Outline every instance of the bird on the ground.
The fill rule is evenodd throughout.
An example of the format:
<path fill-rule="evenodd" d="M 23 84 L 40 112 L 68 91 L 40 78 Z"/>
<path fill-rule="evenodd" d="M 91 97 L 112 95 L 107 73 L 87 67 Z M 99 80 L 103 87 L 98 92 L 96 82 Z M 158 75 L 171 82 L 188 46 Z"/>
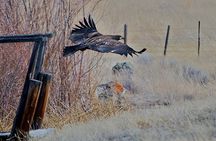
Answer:
<path fill-rule="evenodd" d="M 88 49 L 91 50 L 103 53 L 113 53 L 126 56 L 127 58 L 128 54 L 133 57 L 133 54 L 137 55 L 138 54 L 142 54 L 145 50 L 146 52 L 146 48 L 144 48 L 140 51 L 136 51 L 127 45 L 119 41 L 120 40 L 124 38 L 120 35 L 104 35 L 98 32 L 94 21 L 93 20 L 89 14 L 88 21 L 84 16 L 84 20 L 83 22 L 79 21 L 79 25 L 76 24 L 74 28 L 72 30 L 69 39 L 75 44 L 71 46 L 65 46 L 63 52 L 63 56 L 66 56 L 71 55 L 78 51 L 84 51 Z"/>

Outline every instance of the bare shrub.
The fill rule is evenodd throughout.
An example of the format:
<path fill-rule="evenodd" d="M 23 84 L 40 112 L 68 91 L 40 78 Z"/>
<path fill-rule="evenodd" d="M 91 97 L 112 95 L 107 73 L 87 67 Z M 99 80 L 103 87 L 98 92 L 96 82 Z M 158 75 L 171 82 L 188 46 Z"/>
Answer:
<path fill-rule="evenodd" d="M 82 7 L 82 0 L 76 0 L 73 1 L 69 0 L 64 1 L 60 0 L 46 1 L 48 0 L 27 0 L 29 1 L 21 0 L 10 0 L 0 2 L 0 35 L 15 34 L 43 33 L 48 32 L 52 32 L 56 35 L 48 42 L 43 67 L 43 71 L 50 72 L 53 76 L 51 91 L 47 112 L 48 121 L 47 119 L 45 125 L 50 125 L 47 123 L 54 122 L 48 118 L 56 117 L 54 119 L 60 119 L 67 114 L 71 113 L 71 111 L 81 111 L 84 113 L 95 106 L 93 102 L 94 97 L 93 94 L 98 81 L 96 74 L 100 73 L 99 66 L 103 64 L 101 60 L 102 56 L 97 53 L 92 53 L 88 52 L 84 53 L 77 53 L 71 57 L 65 58 L 62 57 L 62 50 L 65 45 L 70 43 L 67 39 L 69 35 L 75 15 L 79 12 Z M 0 49 L 0 106 L 0 125 L 3 130 L 8 130 L 12 127 L 12 122 L 18 103 L 22 89 L 28 65 L 28 61 L 31 53 L 31 44 L 24 43 L 20 44 L 12 43 L 14 44 L 1 44 Z M 80 119 L 81 118 L 70 116 L 66 117 L 76 118 Z M 87 3 L 91 0 L 84 0 Z"/>
<path fill-rule="evenodd" d="M 208 74 L 203 71 L 193 68 L 189 66 L 183 66 L 183 76 L 187 81 L 201 84 L 202 85 L 207 85 L 208 81 L 209 83 L 209 78 Z"/>

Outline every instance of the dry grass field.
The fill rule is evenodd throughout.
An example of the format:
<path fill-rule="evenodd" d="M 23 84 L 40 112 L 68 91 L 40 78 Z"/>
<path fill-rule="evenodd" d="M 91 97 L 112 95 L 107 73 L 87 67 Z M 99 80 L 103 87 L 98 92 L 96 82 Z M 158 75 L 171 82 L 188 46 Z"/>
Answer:
<path fill-rule="evenodd" d="M 118 62 L 129 62 L 133 65 L 135 72 L 132 78 L 138 91 L 135 93 L 127 96 L 128 103 L 132 105 L 131 110 L 117 114 L 113 117 L 99 120 L 94 120 L 86 123 L 82 123 L 67 125 L 61 129 L 57 129 L 55 133 L 42 140 L 78 140 L 82 141 L 86 140 L 93 141 L 134 141 L 143 140 L 182 141 L 186 140 L 189 141 L 193 140 L 200 141 L 215 140 L 216 128 L 215 124 L 216 120 L 216 111 L 215 107 L 216 89 L 215 85 L 216 65 L 215 59 L 216 53 L 215 43 L 216 39 L 215 28 L 216 23 L 215 12 L 216 2 L 212 0 L 203 1 L 199 0 L 185 0 L 181 1 L 175 0 L 161 1 L 155 0 L 151 1 L 135 0 L 137 1 L 127 0 L 109 0 L 102 1 L 95 7 L 94 11 L 91 11 L 92 6 L 88 5 L 91 12 L 96 19 L 99 30 L 104 33 L 123 34 L 123 24 L 128 24 L 128 44 L 137 49 L 144 47 L 148 49 L 147 53 L 138 57 L 130 58 L 125 58 L 115 55 L 103 55 L 105 61 L 104 66 L 105 72 L 101 74 L 102 82 L 106 82 L 115 79 L 112 75 L 111 68 Z M 171 26 L 167 56 L 163 58 L 163 49 L 167 25 Z M 199 57 L 197 55 L 197 29 L 199 19 L 201 22 L 201 53 Z M 75 20 L 80 20 L 81 12 Z"/>
<path fill-rule="evenodd" d="M 86 140 L 93 141 L 117 141 L 158 140 L 166 141 L 168 140 L 172 141 L 197 140 L 197 141 L 204 140 L 215 140 L 216 122 L 216 110 L 215 108 L 216 104 L 215 100 L 216 96 L 215 93 L 216 89 L 215 72 L 207 71 L 201 68 L 204 66 L 197 67 L 193 64 L 178 62 L 177 58 L 174 62 L 171 58 L 158 57 L 154 57 L 148 54 L 132 59 L 131 64 L 135 67 L 135 72 L 133 76 L 133 80 L 138 91 L 136 93 L 127 95 L 127 100 L 131 107 L 129 111 L 119 113 L 114 116 L 107 118 L 101 118 L 84 123 L 78 123 L 67 125 L 60 129 L 57 129 L 53 134 L 41 139 L 44 140 L 78 140 L 82 141 Z M 111 73 L 109 77 L 104 79 L 111 79 Z M 213 62 L 212 65 L 216 65 Z"/>
<path fill-rule="evenodd" d="M 54 74 L 53 84 L 50 101 L 43 127 L 55 127 L 54 133 L 42 138 L 32 138 L 31 140 L 57 141 L 62 140 L 67 141 L 71 140 L 80 141 L 139 141 L 146 140 L 153 141 L 157 140 L 164 141 L 205 141 L 216 140 L 216 59 L 216 22 L 215 13 L 216 1 L 212 0 L 119 0 L 92 0 L 85 5 L 85 15 L 91 14 L 97 23 L 98 29 L 101 33 L 114 34 L 123 34 L 123 25 L 128 24 L 128 44 L 132 47 L 138 50 L 144 47 L 147 48 L 147 52 L 139 56 L 125 58 L 114 54 L 106 54 L 102 55 L 88 51 L 63 59 L 60 53 L 64 45 L 70 43 L 67 39 L 70 29 L 83 15 L 81 7 L 81 1 L 74 1 L 77 5 L 75 10 L 69 6 L 67 2 L 63 4 L 62 1 L 54 0 L 62 4 L 54 9 L 50 9 L 49 14 L 42 15 L 37 18 L 47 23 L 48 27 L 35 24 L 29 31 L 35 32 L 39 30 L 40 32 L 51 31 L 56 31 L 56 37 L 49 42 L 48 47 L 44 70 L 48 71 Z M 126 100 L 126 104 L 123 108 L 119 108 L 111 103 L 105 105 L 98 102 L 94 95 L 95 87 L 100 84 L 120 79 L 112 75 L 112 67 L 119 62 L 129 62 L 132 66 L 134 71 L 132 78 L 136 91 L 134 93 L 126 92 L 125 96 Z M 13 113 L 17 105 L 12 104 L 8 115 L 6 111 L 0 111 L 0 130 L 10 130 Z M 0 96 L 4 98 L 0 104 L 4 104 L 7 99 L 3 94 L 6 89 L 3 84 L 8 76 L 7 71 L 0 70 L 1 76 L 0 82 L 1 86 Z M 168 48 L 166 57 L 162 56 L 167 25 L 171 25 Z M 197 29 L 199 19 L 201 22 L 201 53 L 199 57 L 197 55 Z M 0 28 L 0 34 L 13 33 L 26 33 L 22 28 L 18 28 L 22 31 L 12 32 L 14 29 L 3 31 Z M 16 90 L 21 87 L 20 78 L 16 78 Z M 53 14 L 57 17 L 66 17 L 57 19 L 51 13 L 57 9 L 61 10 Z M 34 19 L 26 19 L 26 25 L 29 20 L 34 24 Z M 53 22 L 48 22 L 46 16 L 51 20 L 57 20 Z M 63 25 L 68 17 L 68 25 Z M 7 57 L 2 55 L 0 59 L 3 60 Z M 39 8 L 36 8 L 35 13 L 40 12 Z M 0 54 L 4 51 L 0 45 Z M 6 67 L 15 69 L 13 65 Z M 27 55 L 28 50 L 22 50 Z M 10 88 L 10 98 L 13 92 Z M 4 64 L 1 60 L 1 69 Z M 69 14 L 73 14 L 72 18 L 70 18 Z M 24 64 L 19 70 L 25 67 Z M 15 60 L 11 62 L 15 65 Z M 6 21 L 0 20 L 1 23 Z M 7 105 L 11 105 L 8 101 Z"/>

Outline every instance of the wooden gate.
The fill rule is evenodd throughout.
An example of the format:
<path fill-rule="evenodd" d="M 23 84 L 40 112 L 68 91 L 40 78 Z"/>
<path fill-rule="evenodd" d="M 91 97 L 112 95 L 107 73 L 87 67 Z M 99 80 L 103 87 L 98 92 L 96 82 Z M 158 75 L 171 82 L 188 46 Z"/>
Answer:
<path fill-rule="evenodd" d="M 38 129 L 41 128 L 42 121 L 46 110 L 46 106 L 48 101 L 49 92 L 51 79 L 51 75 L 47 73 L 43 72 L 41 72 L 45 52 L 46 48 L 46 43 L 53 35 L 52 33 L 49 33 L 45 34 L 34 34 L 20 35 L 4 36 L 0 36 L 0 43 L 4 43 L 27 42 L 34 42 L 34 44 L 27 73 L 19 105 L 17 109 L 16 116 L 15 116 L 12 129 L 10 133 L 2 135 L 0 135 L 0 141 L 3 140 L 9 139 L 10 140 L 25 140 L 27 139 L 30 128 L 34 129 Z"/>

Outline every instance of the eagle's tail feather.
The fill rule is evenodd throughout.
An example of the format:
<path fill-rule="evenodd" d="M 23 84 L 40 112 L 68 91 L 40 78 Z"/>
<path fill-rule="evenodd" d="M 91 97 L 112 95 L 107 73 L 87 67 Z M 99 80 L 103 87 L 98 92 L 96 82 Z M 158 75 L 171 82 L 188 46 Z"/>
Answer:
<path fill-rule="evenodd" d="M 146 48 L 144 48 L 140 51 L 137 51 L 137 53 L 141 54 L 146 51 Z"/>
<path fill-rule="evenodd" d="M 63 50 L 63 55 L 64 57 L 70 55 L 71 55 L 80 50 L 81 50 L 81 49 L 80 45 L 75 45 L 73 46 L 65 46 Z"/>
<path fill-rule="evenodd" d="M 133 56 L 133 54 L 129 52 L 129 54 L 132 58 Z M 134 53 L 135 55 L 135 52 Z"/>

